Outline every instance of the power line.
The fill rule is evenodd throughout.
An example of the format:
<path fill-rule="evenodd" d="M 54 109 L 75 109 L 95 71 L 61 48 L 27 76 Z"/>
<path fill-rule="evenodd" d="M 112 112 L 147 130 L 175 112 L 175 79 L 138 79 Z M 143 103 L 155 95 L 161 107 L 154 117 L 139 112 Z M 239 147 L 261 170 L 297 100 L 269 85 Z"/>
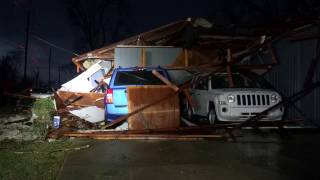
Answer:
<path fill-rule="evenodd" d="M 33 32 L 32 32 L 31 36 L 39 41 L 41 41 L 41 42 L 46 44 L 50 46 L 60 50 L 76 56 L 78 56 L 80 55 L 72 51 L 65 48 L 63 48 L 52 43 L 40 37 Z"/>
<path fill-rule="evenodd" d="M 51 47 L 53 47 L 69 54 L 76 55 L 74 56 L 79 56 L 79 54 L 77 54 L 77 53 L 65 48 L 59 46 L 41 37 L 33 31 L 31 33 L 30 31 L 30 36 L 39 41 Z M 23 33 L 24 34 L 26 33 L 24 32 L 19 30 L 19 32 Z"/>

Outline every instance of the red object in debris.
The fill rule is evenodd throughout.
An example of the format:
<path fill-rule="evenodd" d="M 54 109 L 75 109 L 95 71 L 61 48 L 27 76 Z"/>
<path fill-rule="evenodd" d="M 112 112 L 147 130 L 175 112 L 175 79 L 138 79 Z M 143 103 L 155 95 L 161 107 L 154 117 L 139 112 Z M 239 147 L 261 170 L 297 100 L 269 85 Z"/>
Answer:
<path fill-rule="evenodd" d="M 106 103 L 109 104 L 113 104 L 113 89 L 107 89 L 106 94 Z"/>

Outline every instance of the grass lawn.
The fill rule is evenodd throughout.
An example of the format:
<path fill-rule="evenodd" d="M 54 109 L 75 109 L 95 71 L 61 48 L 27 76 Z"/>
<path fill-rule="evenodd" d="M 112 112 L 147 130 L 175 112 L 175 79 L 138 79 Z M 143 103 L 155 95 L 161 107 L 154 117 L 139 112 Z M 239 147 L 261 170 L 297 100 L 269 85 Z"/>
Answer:
<path fill-rule="evenodd" d="M 13 179 L 52 179 L 56 179 L 61 166 L 63 164 L 64 158 L 67 152 L 75 146 L 73 142 L 69 140 L 49 142 L 0 142 L 0 180 Z"/>

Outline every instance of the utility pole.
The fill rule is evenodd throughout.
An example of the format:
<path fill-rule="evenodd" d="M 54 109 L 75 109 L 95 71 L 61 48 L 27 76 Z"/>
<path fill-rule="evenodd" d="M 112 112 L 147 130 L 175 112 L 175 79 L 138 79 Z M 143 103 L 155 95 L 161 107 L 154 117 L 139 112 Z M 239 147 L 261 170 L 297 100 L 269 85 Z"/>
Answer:
<path fill-rule="evenodd" d="M 48 69 L 49 67 L 48 74 L 48 85 L 50 89 L 51 85 L 51 64 L 52 54 L 52 50 L 50 47 L 49 53 L 48 66 L 49 66 Z"/>
<path fill-rule="evenodd" d="M 31 5 L 32 1 L 30 1 L 29 8 L 27 14 L 26 31 L 25 48 L 25 53 L 24 66 L 24 70 L 23 79 L 26 80 L 27 78 L 27 68 L 28 58 L 29 42 L 30 26 L 31 9 Z"/>

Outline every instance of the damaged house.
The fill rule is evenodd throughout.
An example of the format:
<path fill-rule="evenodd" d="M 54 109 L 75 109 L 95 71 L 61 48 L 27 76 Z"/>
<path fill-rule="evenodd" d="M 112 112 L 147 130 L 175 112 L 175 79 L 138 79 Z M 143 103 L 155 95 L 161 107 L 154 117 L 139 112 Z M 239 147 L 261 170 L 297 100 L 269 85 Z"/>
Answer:
<path fill-rule="evenodd" d="M 313 27 L 318 23 L 317 19 L 292 20 L 285 23 L 266 27 L 248 28 L 229 28 L 219 27 L 203 18 L 189 18 L 175 22 L 160 27 L 137 35 L 99 49 L 84 54 L 73 58 L 72 60 L 76 67 L 79 75 L 65 84 L 56 92 L 55 97 L 58 109 L 62 116 L 75 116 L 79 119 L 87 121 L 93 124 L 104 121 L 104 92 L 108 86 L 113 69 L 119 67 L 153 67 L 160 66 L 167 69 L 170 75 L 172 83 L 178 86 L 188 82 L 196 72 L 207 72 L 226 71 L 232 80 L 232 72 L 233 68 L 256 71 L 260 75 L 270 71 L 274 66 L 278 66 L 282 58 L 279 54 L 278 42 L 286 38 L 302 37 L 301 33 Z M 270 81 L 274 75 L 267 75 Z"/>

